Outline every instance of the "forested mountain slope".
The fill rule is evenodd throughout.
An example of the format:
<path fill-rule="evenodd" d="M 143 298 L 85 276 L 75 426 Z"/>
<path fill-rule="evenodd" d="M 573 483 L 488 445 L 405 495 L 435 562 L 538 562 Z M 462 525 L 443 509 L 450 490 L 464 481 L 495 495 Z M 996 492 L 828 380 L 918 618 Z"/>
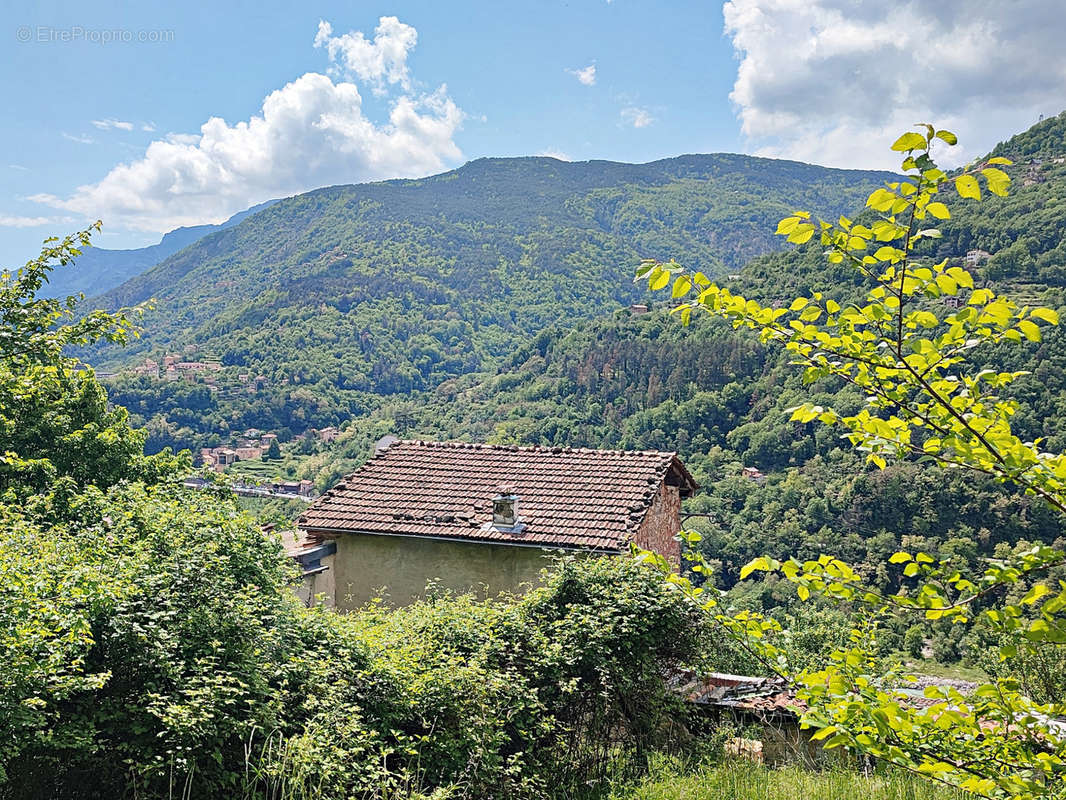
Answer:
<path fill-rule="evenodd" d="M 771 235 L 775 219 L 800 204 L 834 214 L 852 205 L 887 173 L 833 170 L 799 163 L 730 155 L 692 155 L 641 165 L 600 162 L 568 163 L 548 158 L 480 159 L 454 171 L 425 179 L 327 188 L 277 202 L 233 228 L 212 234 L 93 302 L 109 308 L 156 298 L 157 310 L 146 319 L 145 338 L 131 348 L 92 353 L 90 360 L 109 369 L 171 352 L 222 362 L 221 391 L 145 378 L 120 378 L 114 396 L 147 418 L 201 434 L 253 427 L 299 431 L 308 426 L 335 424 L 376 406 L 381 396 L 433 388 L 447 378 L 493 368 L 497 359 L 549 326 L 598 316 L 642 296 L 628 277 L 639 258 L 650 254 L 683 258 L 717 275 L 736 269 L 750 257 L 779 246 Z M 252 390 L 238 375 L 262 376 Z"/>
<path fill-rule="evenodd" d="M 76 267 L 56 270 L 42 289 L 41 296 L 60 297 L 80 293 L 90 296 L 101 294 L 144 272 L 185 247 L 212 233 L 234 226 L 247 217 L 269 206 L 273 201 L 269 201 L 236 214 L 221 224 L 209 224 L 178 228 L 165 234 L 158 244 L 135 249 L 117 250 L 96 247 L 85 249 L 77 259 Z"/>

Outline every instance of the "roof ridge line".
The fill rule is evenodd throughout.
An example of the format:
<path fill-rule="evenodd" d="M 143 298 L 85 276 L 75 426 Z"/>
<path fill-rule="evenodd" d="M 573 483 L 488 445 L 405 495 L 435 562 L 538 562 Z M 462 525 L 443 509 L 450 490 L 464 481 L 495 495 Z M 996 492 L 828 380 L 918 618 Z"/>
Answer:
<path fill-rule="evenodd" d="M 612 455 L 636 455 L 678 458 L 678 451 L 654 450 L 641 450 L 621 448 L 603 448 L 575 447 L 568 445 L 534 444 L 530 445 L 504 444 L 481 442 L 469 442 L 453 440 L 413 439 L 400 439 L 379 455 L 384 457 L 397 445 L 412 445 L 430 448 L 465 449 L 536 452 L 537 451 L 575 453 L 596 453 Z M 371 458 L 380 457 L 376 455 Z"/>

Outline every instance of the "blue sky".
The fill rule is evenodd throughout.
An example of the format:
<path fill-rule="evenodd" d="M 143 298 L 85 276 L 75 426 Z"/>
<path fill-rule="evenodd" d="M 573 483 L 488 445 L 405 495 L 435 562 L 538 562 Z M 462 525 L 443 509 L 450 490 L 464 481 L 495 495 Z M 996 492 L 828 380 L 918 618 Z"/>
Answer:
<path fill-rule="evenodd" d="M 253 203 L 323 185 L 438 172 L 477 157 L 548 154 L 575 160 L 598 158 L 640 162 L 690 152 L 749 152 L 841 166 L 888 166 L 884 150 L 896 129 L 931 116 L 957 129 L 973 155 L 1066 103 L 1066 62 L 1056 41 L 1066 30 L 1053 0 L 855 3 L 850 0 L 744 0 L 654 3 L 633 0 L 550 2 L 359 2 L 341 3 L 27 3 L 6 14 L 0 60 L 9 111 L 0 127 L 7 163 L 0 163 L 0 253 L 9 267 L 33 255 L 42 238 L 102 216 L 106 225 L 99 246 L 126 247 L 148 244 L 176 225 L 220 220 Z M 911 53 L 924 48 L 938 55 L 915 67 Z"/>

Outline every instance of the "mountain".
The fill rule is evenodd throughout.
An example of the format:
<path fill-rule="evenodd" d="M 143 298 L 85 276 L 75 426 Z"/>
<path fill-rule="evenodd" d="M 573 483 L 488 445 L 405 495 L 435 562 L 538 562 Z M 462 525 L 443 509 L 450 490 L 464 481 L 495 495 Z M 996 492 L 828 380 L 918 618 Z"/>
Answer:
<path fill-rule="evenodd" d="M 429 389 L 454 376 L 487 370 L 545 327 L 592 318 L 643 297 L 630 277 L 641 256 L 677 257 L 716 275 L 736 270 L 750 258 L 780 246 L 772 234 L 776 219 L 800 205 L 833 215 L 854 205 L 888 173 L 835 170 L 794 162 L 730 155 L 691 155 L 638 165 L 600 161 L 570 163 L 548 158 L 481 159 L 432 178 L 326 188 L 279 201 L 230 228 L 209 235 L 93 301 L 112 308 L 155 298 L 158 309 L 147 318 L 144 338 L 128 349 L 96 351 L 89 360 L 110 370 L 173 351 L 224 365 L 216 391 L 199 386 L 193 399 L 184 380 L 170 385 L 148 378 L 125 381 L 117 396 L 147 418 L 167 415 L 169 422 L 202 434 L 246 427 L 299 430 L 340 422 L 377 405 L 381 396 Z"/>
<path fill-rule="evenodd" d="M 114 250 L 93 247 L 85 250 L 78 259 L 76 268 L 66 269 L 53 273 L 51 281 L 43 288 L 42 296 L 59 297 L 82 293 L 88 296 L 99 295 L 146 271 L 170 256 L 207 235 L 237 225 L 244 219 L 266 208 L 275 201 L 268 201 L 234 215 L 224 222 L 216 225 L 209 224 L 178 228 L 164 235 L 158 244 L 136 249 Z"/>

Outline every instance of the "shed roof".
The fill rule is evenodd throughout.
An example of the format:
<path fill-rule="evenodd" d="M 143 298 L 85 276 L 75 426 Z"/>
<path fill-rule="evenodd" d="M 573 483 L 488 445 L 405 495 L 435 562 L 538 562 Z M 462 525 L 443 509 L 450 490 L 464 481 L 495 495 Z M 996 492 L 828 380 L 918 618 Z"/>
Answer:
<path fill-rule="evenodd" d="M 673 452 L 621 451 L 400 440 L 393 443 L 316 500 L 299 519 L 299 526 L 313 533 L 360 533 L 425 537 L 618 552 L 629 545 L 647 513 L 661 484 L 665 481 L 687 494 L 698 486 Z M 492 499 L 501 485 L 508 485 L 519 496 L 518 513 L 520 523 L 514 530 L 492 527 Z"/>

